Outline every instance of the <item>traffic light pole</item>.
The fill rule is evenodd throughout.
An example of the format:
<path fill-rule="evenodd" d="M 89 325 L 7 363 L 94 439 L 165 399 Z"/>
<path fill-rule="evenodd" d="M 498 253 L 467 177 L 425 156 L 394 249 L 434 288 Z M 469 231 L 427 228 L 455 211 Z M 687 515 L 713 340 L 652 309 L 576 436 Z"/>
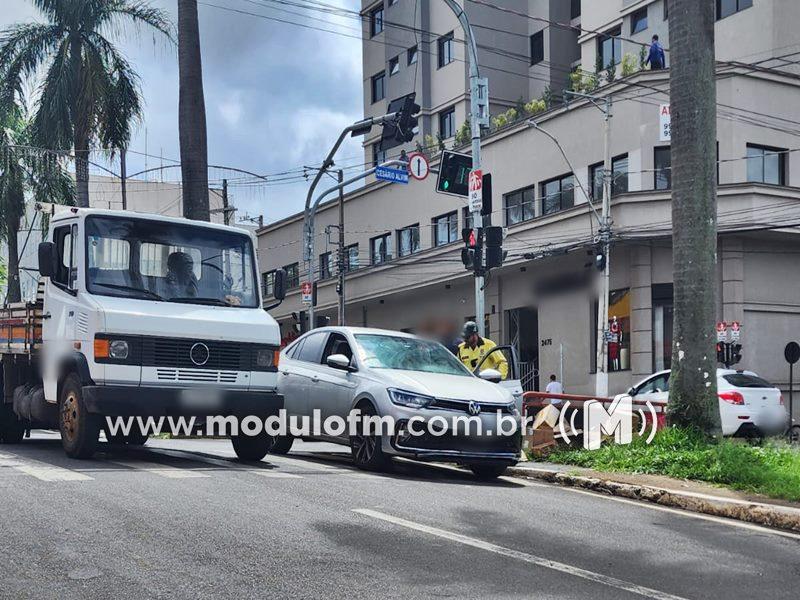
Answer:
<path fill-rule="evenodd" d="M 476 171 L 481 169 L 481 130 L 480 125 L 485 116 L 481 114 L 482 98 L 487 92 L 485 82 L 481 81 L 478 63 L 477 46 L 472 29 L 466 14 L 461 6 L 454 0 L 444 0 L 447 5 L 456 15 L 464 31 L 468 51 L 470 72 L 470 98 L 472 149 L 472 170 Z M 485 303 L 484 276 L 481 269 L 476 272 L 475 281 L 475 301 L 476 321 L 481 338 L 486 335 L 485 326 Z M 483 222 L 480 207 L 473 207 L 478 209 L 471 212 L 474 230 L 482 226 L 491 226 L 491 215 L 487 215 Z"/>

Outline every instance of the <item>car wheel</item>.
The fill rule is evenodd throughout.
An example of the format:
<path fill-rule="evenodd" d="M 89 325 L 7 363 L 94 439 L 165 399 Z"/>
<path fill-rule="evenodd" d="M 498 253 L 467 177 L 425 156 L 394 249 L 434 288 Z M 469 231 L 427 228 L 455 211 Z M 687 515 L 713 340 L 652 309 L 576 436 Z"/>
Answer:
<path fill-rule="evenodd" d="M 72 458 L 84 459 L 89 458 L 95 453 L 98 442 L 100 429 L 100 420 L 98 415 L 89 414 L 82 396 L 82 385 L 77 375 L 69 374 L 63 383 L 59 403 L 59 428 L 61 433 L 62 445 L 67 455 Z"/>
<path fill-rule="evenodd" d="M 469 468 L 477 479 L 485 481 L 496 479 L 504 474 L 507 468 L 507 465 L 470 465 Z"/>
<path fill-rule="evenodd" d="M 0 405 L 0 443 L 11 444 L 18 444 L 23 440 L 26 428 L 26 424 L 17 418 L 10 405 Z"/>
<path fill-rule="evenodd" d="M 286 436 L 278 436 L 274 438 L 274 442 L 270 450 L 271 454 L 285 455 L 290 451 L 293 445 L 295 437 L 288 435 Z"/>
<path fill-rule="evenodd" d="M 238 458 L 243 461 L 261 461 L 270 451 L 274 442 L 275 438 L 263 432 L 255 436 L 249 436 L 243 434 L 231 437 L 233 448 Z"/>
<path fill-rule="evenodd" d="M 375 471 L 384 470 L 390 467 L 391 463 L 390 458 L 383 453 L 382 446 L 382 436 L 366 432 L 362 430 L 356 435 L 350 436 L 350 444 L 352 456 L 355 466 L 361 469 Z M 372 404 L 368 404 L 361 409 L 362 416 L 374 416 L 377 414 Z"/>
<path fill-rule="evenodd" d="M 800 425 L 794 425 L 789 429 L 787 437 L 790 444 L 800 445 Z"/>

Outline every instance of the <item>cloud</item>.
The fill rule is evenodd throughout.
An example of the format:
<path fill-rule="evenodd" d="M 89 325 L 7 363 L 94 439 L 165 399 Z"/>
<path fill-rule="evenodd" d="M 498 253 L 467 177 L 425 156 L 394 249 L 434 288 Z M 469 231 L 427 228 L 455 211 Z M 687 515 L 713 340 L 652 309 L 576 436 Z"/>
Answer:
<path fill-rule="evenodd" d="M 302 172 L 302 166 L 320 163 L 344 127 L 363 115 L 362 93 L 361 46 L 360 40 L 316 30 L 325 29 L 359 37 L 360 21 L 290 8 L 276 9 L 274 4 L 252 0 L 203 0 L 199 12 L 210 163 L 237 167 L 259 173 Z M 137 35 L 120 34 L 118 45 L 140 74 L 145 104 L 144 119 L 132 142 L 128 169 L 130 173 L 160 164 L 162 152 L 165 164 L 179 157 L 178 116 L 178 73 L 176 48 L 144 31 Z M 302 209 L 308 187 L 306 182 L 286 180 L 265 188 L 241 185 L 234 173 L 211 169 L 210 179 L 230 178 L 231 196 L 242 214 L 263 214 L 268 222 Z M 5 6 L 0 18 L 0 28 L 19 21 L 27 21 L 37 14 L 28 0 L 14 0 L 12 9 Z M 349 138 L 337 156 L 342 164 L 362 163 L 363 151 L 358 140 Z M 167 11 L 177 21 L 175 0 L 150 0 L 152 4 Z M 339 6 L 353 10 L 361 9 L 359 0 L 331 0 Z M 179 179 L 178 169 L 166 170 L 164 179 Z M 263 17 L 231 12 L 231 8 L 257 14 Z M 147 159 L 136 151 L 153 155 Z"/>

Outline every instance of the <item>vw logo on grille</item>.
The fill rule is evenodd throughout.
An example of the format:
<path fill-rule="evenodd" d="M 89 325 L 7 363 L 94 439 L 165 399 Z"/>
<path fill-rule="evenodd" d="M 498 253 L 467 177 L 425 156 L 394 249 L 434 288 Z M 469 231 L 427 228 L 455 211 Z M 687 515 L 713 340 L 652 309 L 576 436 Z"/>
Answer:
<path fill-rule="evenodd" d="M 189 355 L 192 362 L 198 366 L 204 366 L 208 361 L 210 357 L 210 352 L 208 346 L 202 342 L 198 342 L 191 347 Z"/>
<path fill-rule="evenodd" d="M 470 401 L 470 402 L 468 406 L 468 411 L 470 415 L 475 416 L 479 415 L 481 411 L 481 407 L 480 404 L 474 401 Z"/>

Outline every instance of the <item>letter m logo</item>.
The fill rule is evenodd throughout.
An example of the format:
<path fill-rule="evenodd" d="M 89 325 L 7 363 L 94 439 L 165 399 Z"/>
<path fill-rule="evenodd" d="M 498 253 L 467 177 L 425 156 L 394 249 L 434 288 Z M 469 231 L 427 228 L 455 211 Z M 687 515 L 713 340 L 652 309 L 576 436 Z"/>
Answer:
<path fill-rule="evenodd" d="M 629 444 L 632 440 L 632 398 L 626 395 L 620 397 L 612 402 L 607 411 L 599 401 L 593 400 L 584 403 L 584 421 L 583 444 L 586 450 L 596 450 L 600 448 L 603 434 L 608 435 L 614 435 L 616 444 Z"/>

